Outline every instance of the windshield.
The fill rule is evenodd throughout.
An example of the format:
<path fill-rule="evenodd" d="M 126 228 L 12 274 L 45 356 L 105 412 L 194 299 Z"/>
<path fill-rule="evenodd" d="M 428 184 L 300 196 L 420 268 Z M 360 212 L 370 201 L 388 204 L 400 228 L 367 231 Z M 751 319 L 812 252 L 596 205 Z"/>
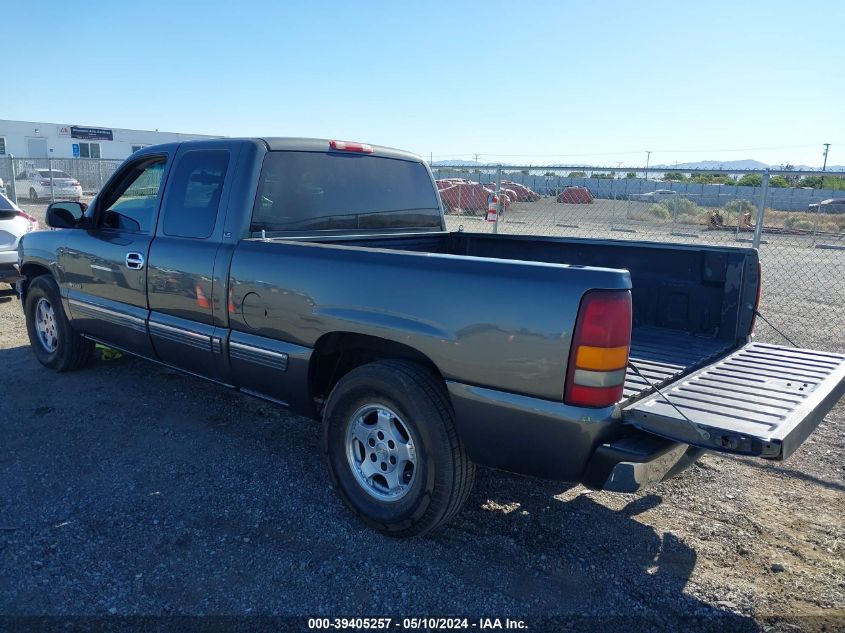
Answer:
<path fill-rule="evenodd" d="M 424 165 L 419 162 L 358 154 L 284 151 L 270 152 L 264 162 L 252 219 L 252 231 L 282 231 L 368 229 L 441 228 L 440 210 L 436 190 Z"/>

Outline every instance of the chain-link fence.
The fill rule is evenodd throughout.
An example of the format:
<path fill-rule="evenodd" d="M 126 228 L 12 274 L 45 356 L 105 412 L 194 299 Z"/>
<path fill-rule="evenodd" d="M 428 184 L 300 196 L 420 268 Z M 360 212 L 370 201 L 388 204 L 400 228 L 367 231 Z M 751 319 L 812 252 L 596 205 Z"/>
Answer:
<path fill-rule="evenodd" d="M 761 314 L 798 345 L 819 347 L 833 351 L 845 351 L 845 203 L 823 202 L 830 199 L 845 199 L 845 191 L 769 186 L 769 175 L 786 174 L 795 180 L 802 172 L 760 172 L 760 186 L 661 181 L 638 177 L 625 169 L 607 170 L 598 177 L 577 173 L 570 176 L 559 175 L 549 168 L 481 167 L 474 165 L 433 166 L 433 170 L 447 213 L 448 228 L 471 231 L 738 246 L 758 246 L 763 270 L 763 292 Z M 498 191 L 504 208 L 498 222 L 487 222 L 485 214 L 489 191 Z M 757 333 L 764 340 L 783 343 L 783 337 L 764 321 L 758 320 Z M 731 176 L 733 172 L 713 170 L 707 174 Z"/>
<path fill-rule="evenodd" d="M 0 177 L 5 187 L 6 195 L 17 202 L 58 199 L 76 196 L 77 189 L 59 187 L 68 180 L 77 181 L 83 197 L 93 196 L 105 183 L 112 174 L 123 161 L 119 159 L 57 158 L 20 158 L 0 155 Z"/>
<path fill-rule="evenodd" d="M 819 176 L 810 172 L 780 171 L 760 172 L 758 186 L 742 186 L 729 178 L 737 173 L 723 170 L 701 171 L 696 176 L 724 176 L 720 182 L 664 181 L 644 177 L 642 170 L 612 169 L 499 166 L 458 165 L 432 166 L 447 214 L 447 225 L 452 231 L 462 227 L 467 231 L 758 247 L 764 272 L 764 289 L 760 313 L 797 344 L 845 352 L 845 190 L 829 188 L 837 176 L 820 179 L 828 188 L 771 187 L 770 176 L 779 175 L 793 185 L 800 176 Z M 65 175 L 80 183 L 83 199 L 94 195 L 123 161 L 100 159 L 36 159 L 0 157 L 0 175 L 9 196 L 39 215 L 48 200 L 69 197 L 55 185 Z M 490 193 L 499 191 L 502 209 L 498 222 L 486 222 Z M 757 325 L 758 334 L 769 341 L 782 342 L 782 337 L 764 322 Z"/>

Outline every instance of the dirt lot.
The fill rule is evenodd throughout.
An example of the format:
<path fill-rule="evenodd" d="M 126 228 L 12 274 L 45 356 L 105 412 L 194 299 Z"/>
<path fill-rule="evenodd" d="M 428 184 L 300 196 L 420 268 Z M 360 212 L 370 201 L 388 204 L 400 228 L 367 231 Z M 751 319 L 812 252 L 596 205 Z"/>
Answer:
<path fill-rule="evenodd" d="M 591 492 L 581 487 L 482 470 L 467 507 L 454 524 L 435 537 L 407 542 L 384 538 L 361 527 L 334 496 L 317 449 L 317 425 L 275 407 L 138 360 L 98 361 L 83 371 L 60 376 L 42 368 L 30 353 L 19 303 L 10 292 L 0 290 L 0 565 L 0 614 L 105 616 L 199 614 L 296 616 L 287 626 L 304 629 L 307 616 L 389 615 L 393 617 L 447 615 L 527 618 L 533 630 L 556 630 L 565 625 L 599 630 L 613 624 L 636 630 L 710 628 L 721 630 L 843 630 L 845 620 L 845 401 L 838 405 L 807 443 L 786 463 L 773 463 L 708 455 L 685 474 L 638 496 Z M 832 344 L 824 327 L 804 333 L 806 344 Z"/>

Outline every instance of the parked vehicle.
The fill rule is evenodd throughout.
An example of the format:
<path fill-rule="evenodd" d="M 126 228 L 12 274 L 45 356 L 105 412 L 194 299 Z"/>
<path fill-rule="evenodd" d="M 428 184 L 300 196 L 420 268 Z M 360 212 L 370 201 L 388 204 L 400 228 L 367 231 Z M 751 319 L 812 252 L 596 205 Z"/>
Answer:
<path fill-rule="evenodd" d="M 833 198 L 824 200 L 819 203 L 812 203 L 808 205 L 808 210 L 811 212 L 816 212 L 836 214 L 845 213 L 845 198 Z"/>
<path fill-rule="evenodd" d="M 495 191 L 476 182 L 459 182 L 438 190 L 443 204 L 449 212 L 473 212 L 486 211 L 489 197 Z M 505 210 L 509 209 L 511 199 L 507 196 L 503 196 Z"/>
<path fill-rule="evenodd" d="M 338 141 L 269 138 L 204 140 L 155 146 L 136 151 L 113 175 L 87 210 L 77 202 L 56 202 L 47 209 L 47 224 L 64 230 L 28 233 L 20 244 L 20 294 L 33 353 L 44 366 L 61 372 L 83 367 L 97 342 L 197 375 L 322 420 L 320 449 L 338 494 L 370 527 L 395 536 L 419 535 L 450 521 L 470 494 L 476 463 L 612 491 L 635 492 L 679 473 L 707 450 L 774 459 L 786 458 L 799 447 L 845 391 L 845 356 L 753 342 L 751 336 L 762 282 L 757 250 L 739 247 L 448 232 L 432 175 L 421 158 L 398 150 Z M 106 389 L 104 373 L 87 380 L 90 390 Z"/>
<path fill-rule="evenodd" d="M 634 199 L 644 202 L 659 202 L 677 197 L 678 193 L 676 191 L 669 189 L 658 189 L 656 190 L 636 195 Z"/>
<path fill-rule="evenodd" d="M 18 260 L 18 244 L 21 237 L 39 228 L 37 220 L 23 211 L 4 194 L 0 193 L 0 282 L 13 284 L 18 278 L 18 273 L 14 267 Z"/>
<path fill-rule="evenodd" d="M 534 202 L 539 200 L 541 196 L 530 188 L 522 184 L 507 180 L 503 180 L 502 183 L 507 187 L 514 190 L 517 194 L 517 200 L 520 202 Z"/>
<path fill-rule="evenodd" d="M 51 199 L 51 169 L 27 168 L 15 176 L 15 189 L 18 199 L 28 198 L 32 202 L 42 199 Z M 63 171 L 52 169 L 52 197 L 59 199 L 68 199 L 79 200 L 82 196 L 82 189 L 79 181 Z"/>
<path fill-rule="evenodd" d="M 500 192 L 509 208 L 511 203 L 518 201 L 519 196 L 517 192 L 513 189 L 506 186 L 503 182 Z M 496 191 L 497 185 L 494 181 L 485 185 L 486 188 L 492 191 Z"/>
<path fill-rule="evenodd" d="M 594 199 L 591 193 L 586 187 L 580 186 L 569 186 L 557 195 L 556 201 L 559 203 L 580 204 L 592 204 Z"/>

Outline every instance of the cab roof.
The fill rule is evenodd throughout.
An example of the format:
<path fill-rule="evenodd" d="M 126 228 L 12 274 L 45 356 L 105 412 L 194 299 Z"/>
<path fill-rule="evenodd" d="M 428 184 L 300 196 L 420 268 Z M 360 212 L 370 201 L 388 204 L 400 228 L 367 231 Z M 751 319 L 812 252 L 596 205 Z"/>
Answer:
<path fill-rule="evenodd" d="M 284 137 L 264 137 L 259 140 L 264 142 L 270 151 L 317 151 L 324 152 L 330 150 L 331 139 Z M 397 149 L 362 142 L 373 148 L 371 155 L 417 161 L 422 161 L 420 155 Z M 345 139 L 334 139 L 340 141 L 359 143 L 359 141 L 353 141 Z"/>

